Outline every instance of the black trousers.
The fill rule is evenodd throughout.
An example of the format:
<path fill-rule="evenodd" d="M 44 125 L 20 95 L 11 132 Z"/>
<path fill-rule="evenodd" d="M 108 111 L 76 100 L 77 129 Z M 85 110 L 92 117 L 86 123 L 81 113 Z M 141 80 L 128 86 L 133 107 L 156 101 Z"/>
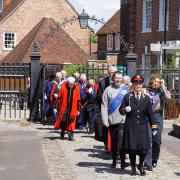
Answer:
<path fill-rule="evenodd" d="M 120 154 L 121 164 L 124 163 L 125 163 L 125 153 L 123 149 L 122 148 L 123 132 L 124 124 L 120 123 L 118 123 L 120 124 L 112 125 L 108 128 L 110 129 L 111 141 L 111 147 L 112 155 L 113 163 L 116 163 L 118 153 Z"/>
<path fill-rule="evenodd" d="M 148 152 L 144 150 L 142 151 L 130 150 L 129 152 L 129 156 L 131 167 L 134 168 L 136 167 L 136 155 L 139 155 L 139 166 L 142 167 L 143 167 L 143 164 L 147 153 Z"/>
<path fill-rule="evenodd" d="M 87 109 L 86 114 L 87 122 L 86 123 L 88 126 L 90 131 L 91 130 L 93 133 L 94 131 L 94 119 L 93 118 L 94 114 L 94 110 L 90 110 L 88 111 Z"/>
<path fill-rule="evenodd" d="M 61 126 L 61 136 L 64 137 L 67 123 L 67 111 L 65 111 L 65 112 L 62 119 Z M 68 136 L 72 138 L 73 138 L 73 134 L 75 133 L 72 132 L 68 132 Z"/>
<path fill-rule="evenodd" d="M 161 145 L 154 142 L 153 144 L 152 142 L 152 160 L 154 161 L 158 161 L 160 153 L 160 147 Z"/>

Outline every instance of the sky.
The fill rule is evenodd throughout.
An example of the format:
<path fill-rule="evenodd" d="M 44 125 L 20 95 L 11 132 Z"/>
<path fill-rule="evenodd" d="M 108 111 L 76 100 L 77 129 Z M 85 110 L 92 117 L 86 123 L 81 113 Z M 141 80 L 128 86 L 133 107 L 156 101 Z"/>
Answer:
<path fill-rule="evenodd" d="M 105 22 L 113 16 L 120 7 L 120 0 L 69 0 L 69 1 L 73 6 L 77 12 L 81 14 L 83 9 L 84 9 L 86 13 L 88 13 L 89 16 L 91 16 L 95 15 L 96 18 L 101 19 L 103 18 Z M 91 22 L 93 23 L 89 23 L 90 27 L 92 27 L 93 28 L 95 32 L 103 25 L 101 24 L 95 24 L 95 22 Z"/>

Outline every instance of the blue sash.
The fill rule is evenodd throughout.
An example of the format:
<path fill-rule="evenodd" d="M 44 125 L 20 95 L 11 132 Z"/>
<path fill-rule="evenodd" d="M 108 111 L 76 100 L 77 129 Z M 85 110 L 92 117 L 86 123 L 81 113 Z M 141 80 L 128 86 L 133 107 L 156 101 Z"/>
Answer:
<path fill-rule="evenodd" d="M 108 108 L 108 114 L 111 114 L 112 113 L 120 106 L 125 95 L 126 94 L 129 92 L 129 87 L 125 86 L 123 86 L 120 90 L 120 92 L 118 94 L 112 101 Z"/>

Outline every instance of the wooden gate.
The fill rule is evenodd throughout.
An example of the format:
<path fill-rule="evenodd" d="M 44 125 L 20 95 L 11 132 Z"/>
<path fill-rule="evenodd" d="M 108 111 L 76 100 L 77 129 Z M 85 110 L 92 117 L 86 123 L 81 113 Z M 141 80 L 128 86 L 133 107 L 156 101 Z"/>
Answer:
<path fill-rule="evenodd" d="M 28 119 L 29 117 L 29 109 L 28 105 L 29 93 L 29 83 L 31 82 L 28 82 L 29 78 L 29 65 L 25 64 L 21 65 L 17 64 L 0 64 L 0 119 L 8 120 L 11 119 Z"/>

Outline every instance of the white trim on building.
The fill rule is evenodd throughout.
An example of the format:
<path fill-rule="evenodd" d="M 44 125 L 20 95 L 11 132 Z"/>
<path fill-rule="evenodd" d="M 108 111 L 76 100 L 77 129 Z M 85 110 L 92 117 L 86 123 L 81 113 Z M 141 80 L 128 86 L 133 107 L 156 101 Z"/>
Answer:
<path fill-rule="evenodd" d="M 165 0 L 159 0 L 159 31 L 164 31 L 165 21 Z M 167 15 L 166 28 L 168 31 L 169 27 L 168 29 L 169 25 L 169 0 L 168 0 L 167 11 Z"/>
<path fill-rule="evenodd" d="M 152 24 L 152 0 L 143 0 L 143 19 L 142 28 L 142 32 L 151 32 Z"/>
<path fill-rule="evenodd" d="M 113 50 L 113 35 L 112 34 L 108 34 L 107 37 L 107 50 Z"/>
<path fill-rule="evenodd" d="M 4 3 L 3 5 L 3 0 L 0 0 L 0 14 L 3 10 L 3 7 Z"/>
<path fill-rule="evenodd" d="M 9 50 L 7 51 L 14 49 L 14 48 L 16 45 L 16 33 L 14 32 L 3 32 L 3 50 Z"/>

